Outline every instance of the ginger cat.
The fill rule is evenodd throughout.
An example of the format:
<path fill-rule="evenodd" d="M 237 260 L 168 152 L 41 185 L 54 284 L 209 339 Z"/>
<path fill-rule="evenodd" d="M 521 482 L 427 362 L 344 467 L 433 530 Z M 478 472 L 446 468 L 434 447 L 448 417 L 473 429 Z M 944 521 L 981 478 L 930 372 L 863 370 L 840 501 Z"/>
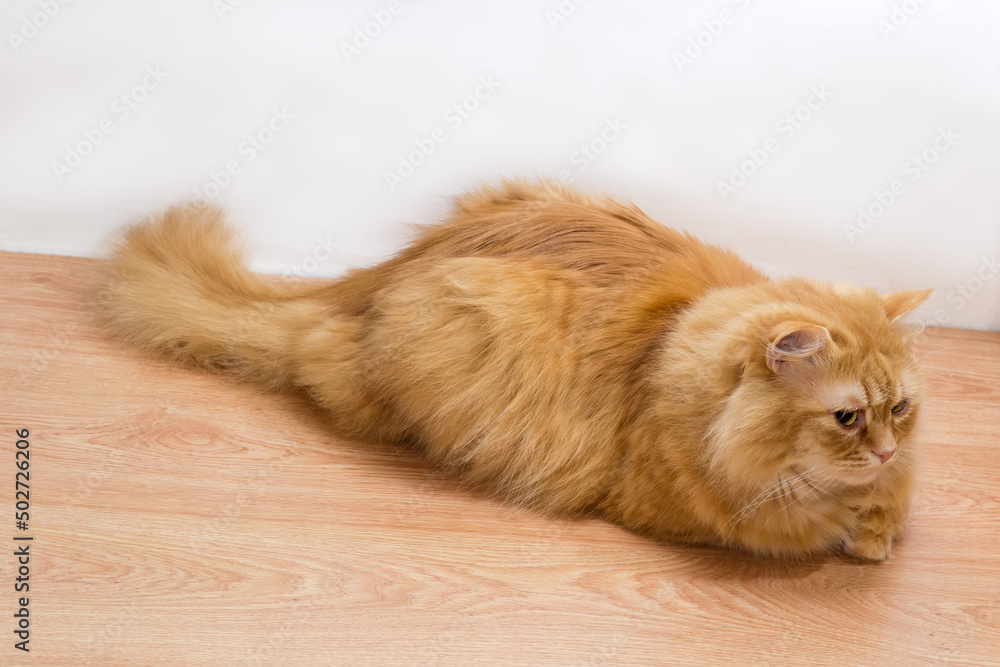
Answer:
<path fill-rule="evenodd" d="M 863 560 L 884 560 L 902 531 L 910 497 L 915 454 L 912 434 L 921 406 L 921 379 L 909 346 L 914 331 L 897 320 L 928 298 L 929 290 L 879 295 L 871 289 L 802 279 L 770 280 L 735 255 L 658 224 L 633 206 L 554 185 L 516 182 L 462 196 L 447 222 L 427 228 L 415 242 L 392 259 L 319 286 L 281 286 L 247 271 L 220 210 L 197 204 L 180 207 L 128 230 L 111 260 L 101 297 L 104 319 L 120 338 L 156 353 L 274 387 L 301 386 L 328 411 L 343 434 L 370 441 L 413 442 L 435 464 L 508 500 L 557 514 L 595 513 L 640 534 L 667 540 L 735 548 L 762 555 L 798 555 L 838 548 Z"/>

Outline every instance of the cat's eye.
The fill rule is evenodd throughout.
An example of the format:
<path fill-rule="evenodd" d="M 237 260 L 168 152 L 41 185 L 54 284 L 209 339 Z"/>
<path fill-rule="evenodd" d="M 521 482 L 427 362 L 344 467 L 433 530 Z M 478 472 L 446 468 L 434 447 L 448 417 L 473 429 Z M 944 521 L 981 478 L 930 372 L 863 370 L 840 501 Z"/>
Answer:
<path fill-rule="evenodd" d="M 896 415 L 900 415 L 904 413 L 907 409 L 909 404 L 908 399 L 905 399 L 900 402 L 891 408 L 892 414 Z"/>
<path fill-rule="evenodd" d="M 835 417 L 840 424 L 845 427 L 852 427 L 858 424 L 860 414 L 860 410 L 839 410 L 834 413 Z"/>

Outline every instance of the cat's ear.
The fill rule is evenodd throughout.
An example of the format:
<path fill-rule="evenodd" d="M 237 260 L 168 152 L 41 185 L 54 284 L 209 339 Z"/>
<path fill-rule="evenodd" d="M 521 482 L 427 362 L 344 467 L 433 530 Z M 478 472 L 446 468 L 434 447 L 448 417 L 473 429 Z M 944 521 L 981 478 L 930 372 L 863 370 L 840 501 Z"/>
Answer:
<path fill-rule="evenodd" d="M 890 321 L 894 321 L 912 311 L 923 303 L 930 296 L 933 291 L 932 289 L 912 291 L 898 292 L 880 295 Z"/>
<path fill-rule="evenodd" d="M 769 369 L 776 373 L 782 373 L 786 371 L 789 364 L 806 360 L 826 347 L 831 340 L 829 331 L 824 327 L 806 322 L 796 321 L 788 321 L 775 326 L 771 329 L 766 352 L 766 362 Z"/>

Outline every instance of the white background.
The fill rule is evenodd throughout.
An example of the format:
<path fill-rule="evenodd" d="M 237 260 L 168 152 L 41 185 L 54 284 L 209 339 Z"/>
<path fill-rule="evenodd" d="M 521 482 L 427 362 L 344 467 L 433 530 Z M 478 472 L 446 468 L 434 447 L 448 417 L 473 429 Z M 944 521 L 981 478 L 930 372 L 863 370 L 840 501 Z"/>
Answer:
<path fill-rule="evenodd" d="M 257 249 L 255 269 L 331 277 L 354 265 L 374 263 L 399 249 L 414 233 L 410 225 L 439 219 L 453 194 L 502 177 L 563 177 L 582 187 L 629 197 L 662 222 L 729 246 L 774 275 L 795 274 L 867 284 L 883 290 L 937 288 L 921 319 L 950 326 L 1000 329 L 1000 279 L 993 267 L 1000 246 L 1000 3 L 968 0 L 843 0 L 821 3 L 781 0 L 674 2 L 528 1 L 402 2 L 393 15 L 387 2 L 224 1 L 8 0 L 1 8 L 0 249 L 97 257 L 106 252 L 115 229 L 167 204 L 196 196 L 231 160 L 239 171 L 217 195 Z M 392 189 L 386 179 L 420 144 L 435 151 Z M 888 206 L 861 234 L 849 234 L 861 207 L 879 212 L 879 193 Z M 741 167 L 748 177 L 726 197 L 719 190 Z M 275 110 L 293 117 L 280 132 L 267 135 Z M 250 135 L 271 141 L 254 155 L 245 143 Z M 920 169 L 911 159 L 926 152 L 933 162 Z"/>

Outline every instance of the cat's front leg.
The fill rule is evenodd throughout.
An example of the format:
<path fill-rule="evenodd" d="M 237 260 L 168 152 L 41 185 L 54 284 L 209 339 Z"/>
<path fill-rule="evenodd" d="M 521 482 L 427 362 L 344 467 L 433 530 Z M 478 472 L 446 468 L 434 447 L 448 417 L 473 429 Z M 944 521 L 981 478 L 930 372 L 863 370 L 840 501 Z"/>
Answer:
<path fill-rule="evenodd" d="M 856 558 L 869 561 L 883 561 L 889 557 L 893 544 L 902 534 L 906 513 L 904 509 L 890 502 L 869 504 L 859 507 L 855 515 L 856 521 L 843 543 L 844 552 Z"/>

